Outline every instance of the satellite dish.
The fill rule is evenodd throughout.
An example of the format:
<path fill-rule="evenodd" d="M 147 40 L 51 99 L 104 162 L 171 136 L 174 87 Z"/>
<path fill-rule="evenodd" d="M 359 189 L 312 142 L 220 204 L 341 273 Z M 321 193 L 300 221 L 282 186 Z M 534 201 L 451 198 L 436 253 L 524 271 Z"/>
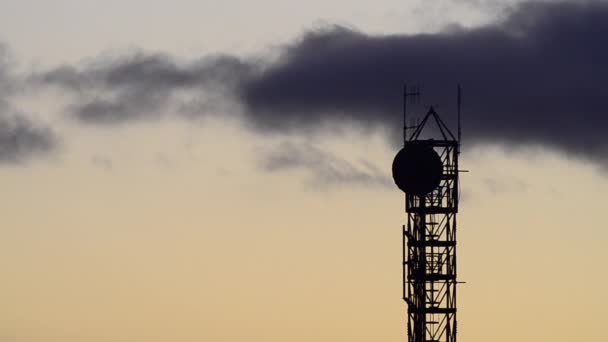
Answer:
<path fill-rule="evenodd" d="M 423 144 L 419 142 L 410 142 L 396 154 L 392 166 L 393 179 L 398 187 L 407 194 L 423 196 L 437 188 L 443 175 L 443 164 L 438 154 L 431 146 Z"/>

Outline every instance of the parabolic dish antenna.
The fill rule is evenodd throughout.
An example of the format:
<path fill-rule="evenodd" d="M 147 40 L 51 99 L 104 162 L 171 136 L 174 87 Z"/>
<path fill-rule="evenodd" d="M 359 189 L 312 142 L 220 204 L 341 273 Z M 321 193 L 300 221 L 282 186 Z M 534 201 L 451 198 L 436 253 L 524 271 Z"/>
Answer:
<path fill-rule="evenodd" d="M 423 196 L 437 188 L 440 183 L 443 173 L 443 164 L 437 152 L 430 146 L 417 142 L 410 142 L 396 154 L 392 166 L 393 179 L 398 187 L 406 193 L 419 196 Z"/>

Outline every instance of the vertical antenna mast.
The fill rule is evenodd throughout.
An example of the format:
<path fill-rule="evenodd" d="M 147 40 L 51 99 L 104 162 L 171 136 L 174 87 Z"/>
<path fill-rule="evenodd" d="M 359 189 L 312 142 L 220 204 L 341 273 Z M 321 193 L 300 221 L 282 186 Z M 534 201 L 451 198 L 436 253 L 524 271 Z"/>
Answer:
<path fill-rule="evenodd" d="M 409 101 L 413 104 L 419 103 L 420 93 L 420 85 L 410 87 L 408 90 L 407 84 L 404 84 L 404 90 L 403 97 L 404 95 L 403 104 L 403 136 L 404 146 L 407 141 L 407 132 L 408 128 L 407 123 L 407 109 L 408 97 L 410 98 Z"/>
<path fill-rule="evenodd" d="M 403 136 L 404 146 L 407 140 L 407 98 L 408 94 L 407 89 L 407 84 L 404 84 L 404 88 L 403 97 L 404 95 L 403 102 Z"/>
<path fill-rule="evenodd" d="M 458 133 L 457 131 L 458 138 L 458 142 L 460 145 L 462 132 L 461 129 L 461 88 L 460 84 L 458 84 L 457 91 L 457 111 L 458 129 Z"/>

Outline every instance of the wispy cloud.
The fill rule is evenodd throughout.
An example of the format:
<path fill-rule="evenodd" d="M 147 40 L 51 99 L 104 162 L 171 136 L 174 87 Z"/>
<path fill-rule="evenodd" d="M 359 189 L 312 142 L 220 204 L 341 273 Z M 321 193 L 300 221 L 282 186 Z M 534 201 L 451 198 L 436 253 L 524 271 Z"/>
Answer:
<path fill-rule="evenodd" d="M 39 84 L 58 86 L 76 95 L 76 99 L 69 111 L 80 121 L 93 124 L 118 124 L 137 120 L 158 118 L 175 104 L 181 109 L 199 110 L 208 104 L 203 99 L 218 100 L 216 94 L 221 93 L 227 96 L 242 79 L 247 78 L 252 71 L 252 66 L 235 57 L 224 55 L 206 57 L 192 62 L 180 63 L 170 56 L 162 54 L 150 54 L 140 51 L 132 51 L 119 57 L 109 58 L 100 57 L 91 62 L 78 66 L 64 65 L 45 72 L 38 72 L 30 77 L 30 81 Z M 189 100 L 184 101 L 183 92 L 190 92 Z"/>
<path fill-rule="evenodd" d="M 355 185 L 367 187 L 392 187 L 393 183 L 388 175 L 368 161 L 363 160 L 358 163 L 353 163 L 308 143 L 282 143 L 272 150 L 262 155 L 259 164 L 264 171 L 273 172 L 303 171 L 306 176 L 306 184 L 310 187 L 321 190 L 334 187 Z"/>
<path fill-rule="evenodd" d="M 36 156 L 45 155 L 55 149 L 57 145 L 57 139 L 54 133 L 47 127 L 33 122 L 22 115 L 11 112 L 6 105 L 0 104 L 0 163 L 22 163 Z"/>
<path fill-rule="evenodd" d="M 0 44 L 0 164 L 10 164 L 23 163 L 34 157 L 47 154 L 57 147 L 58 139 L 52 130 L 47 126 L 29 119 L 25 114 L 20 112 L 11 106 L 9 98 L 15 91 L 19 83 L 19 79 L 10 72 L 12 65 L 9 55 L 5 47 Z"/>

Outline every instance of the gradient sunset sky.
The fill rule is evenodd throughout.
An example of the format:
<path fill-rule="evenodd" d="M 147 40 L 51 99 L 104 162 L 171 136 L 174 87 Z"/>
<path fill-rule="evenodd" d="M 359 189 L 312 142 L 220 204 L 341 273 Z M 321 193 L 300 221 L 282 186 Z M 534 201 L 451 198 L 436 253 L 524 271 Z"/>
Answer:
<path fill-rule="evenodd" d="M 424 82 L 421 112 L 432 102 L 447 121 L 453 123 L 456 84 L 462 82 L 464 93 L 462 167 L 471 172 L 463 174 L 458 237 L 458 279 L 467 283 L 458 288 L 459 340 L 468 342 L 555 341 L 607 341 L 608 232 L 605 228 L 608 152 L 606 138 L 608 85 L 608 5 L 606 1 L 528 2 L 488 0 L 393 1 L 284 1 L 2 0 L 0 4 L 0 181 L 2 212 L 0 233 L 0 342 L 265 342 L 406 341 L 406 305 L 401 299 L 401 226 L 404 221 L 403 196 L 390 179 L 390 165 L 399 145 L 402 81 Z"/>

